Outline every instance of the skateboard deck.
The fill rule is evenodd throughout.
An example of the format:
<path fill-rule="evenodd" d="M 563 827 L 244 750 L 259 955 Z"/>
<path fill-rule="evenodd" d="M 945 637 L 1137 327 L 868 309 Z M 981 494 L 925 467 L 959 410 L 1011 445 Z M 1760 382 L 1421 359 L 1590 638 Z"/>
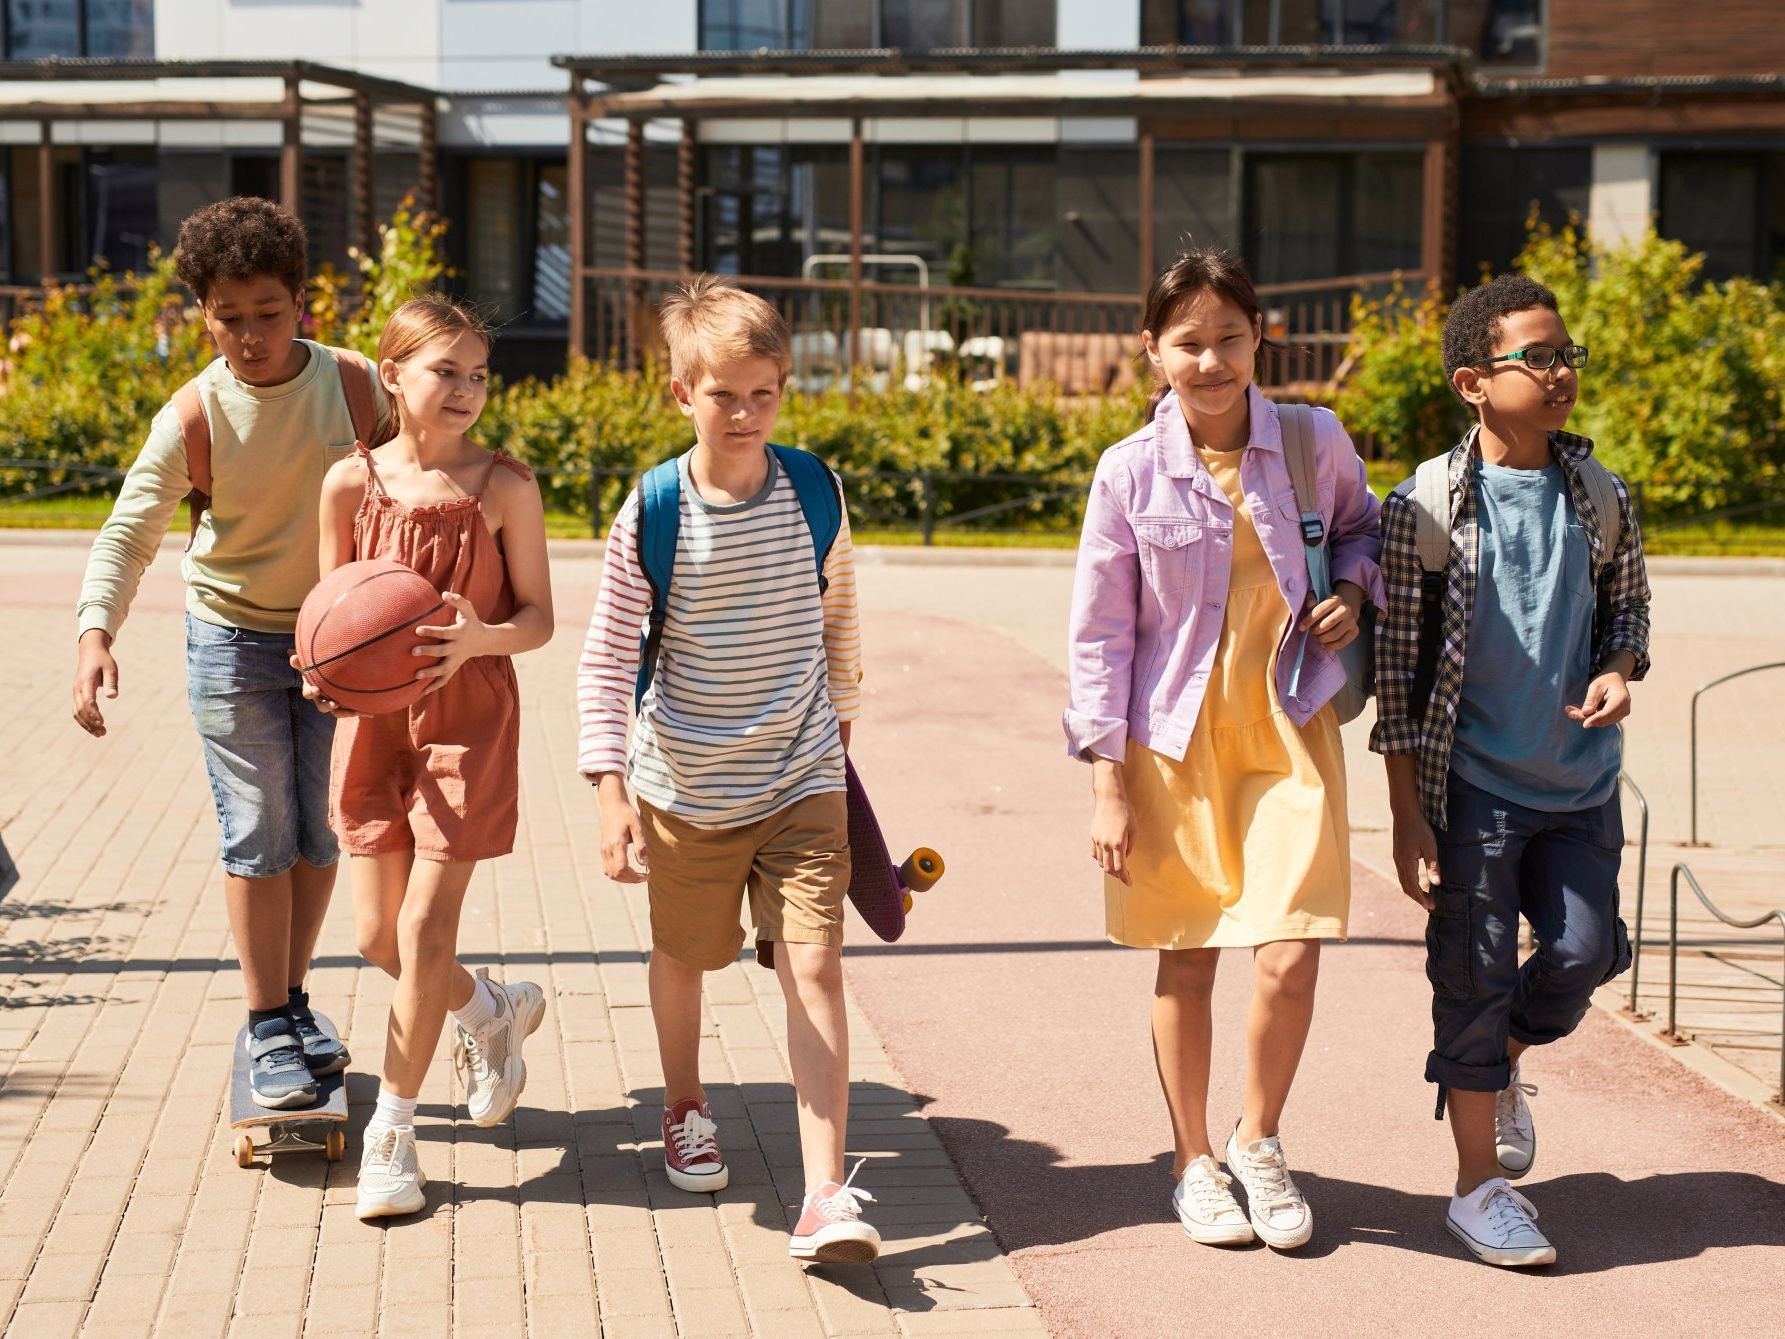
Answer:
<path fill-rule="evenodd" d="M 345 1153 L 347 1115 L 346 1070 L 318 1078 L 318 1097 L 311 1106 L 281 1109 L 262 1107 L 254 1101 L 248 1077 L 247 1024 L 238 1033 L 233 1054 L 230 1099 L 230 1127 L 238 1132 L 233 1145 L 238 1166 L 252 1166 L 257 1153 L 272 1155 L 294 1152 L 321 1152 L 329 1162 L 340 1161 Z M 313 1014 L 318 1027 L 331 1038 L 340 1038 L 331 1020 L 319 1012 Z M 253 1130 L 266 1129 L 268 1140 L 256 1146 Z"/>
<path fill-rule="evenodd" d="M 894 865 L 879 826 L 852 762 L 845 756 L 847 821 L 851 853 L 852 875 L 848 896 L 872 931 L 888 943 L 901 938 L 912 903 L 911 893 L 927 891 L 941 878 L 945 867 L 939 854 L 928 848 L 918 848 L 900 865 Z"/>

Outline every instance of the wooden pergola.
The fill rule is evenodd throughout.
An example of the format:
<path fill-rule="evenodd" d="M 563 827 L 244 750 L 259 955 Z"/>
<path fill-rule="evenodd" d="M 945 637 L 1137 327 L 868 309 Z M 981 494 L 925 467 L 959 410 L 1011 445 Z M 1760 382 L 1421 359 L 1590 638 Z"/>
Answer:
<path fill-rule="evenodd" d="M 572 285 L 570 344 L 572 355 L 587 355 L 588 283 L 600 272 L 589 264 L 589 132 L 592 121 L 624 122 L 624 255 L 626 271 L 645 273 L 645 125 L 651 121 L 679 121 L 677 266 L 695 269 L 697 149 L 702 121 L 753 118 L 848 121 L 850 327 L 859 325 L 863 272 L 866 124 L 880 118 L 1047 117 L 1134 118 L 1138 126 L 1139 289 L 1151 282 L 1154 251 L 1155 145 L 1161 140 L 1229 144 L 1328 141 L 1423 143 L 1425 156 L 1420 269 L 1427 275 L 1448 274 L 1454 245 L 1460 111 L 1468 52 L 1450 47 L 1351 47 L 1227 48 L 1160 47 L 1106 51 L 770 51 L 652 56 L 554 57 L 569 76 L 571 253 Z M 1084 70 L 1136 71 L 1138 81 L 1114 84 L 1061 80 L 1061 73 Z"/>
<path fill-rule="evenodd" d="M 438 209 L 438 93 L 420 86 L 306 61 L 200 60 L 189 61 L 48 59 L 0 63 L 0 121 L 38 124 L 40 262 L 46 280 L 55 273 L 56 199 L 53 171 L 54 125 L 72 122 L 273 122 L 280 125 L 280 202 L 297 212 L 301 209 L 306 112 L 352 112 L 351 197 L 358 230 L 355 242 L 363 251 L 377 249 L 373 164 L 378 110 L 388 107 L 412 108 L 419 120 L 417 203 L 428 211 Z M 209 96 L 182 86 L 188 81 L 220 84 Z"/>

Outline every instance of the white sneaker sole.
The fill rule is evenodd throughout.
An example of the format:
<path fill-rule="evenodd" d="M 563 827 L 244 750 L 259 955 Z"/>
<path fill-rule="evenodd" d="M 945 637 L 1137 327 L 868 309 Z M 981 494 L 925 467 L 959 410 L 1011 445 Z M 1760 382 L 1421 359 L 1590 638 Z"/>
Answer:
<path fill-rule="evenodd" d="M 1492 1265 L 1511 1268 L 1543 1266 L 1555 1263 L 1557 1253 L 1553 1245 L 1522 1248 L 1516 1250 L 1493 1247 L 1476 1240 L 1452 1218 L 1446 1215 L 1446 1229 L 1477 1258 Z"/>
<path fill-rule="evenodd" d="M 358 1199 L 356 1205 L 356 1216 L 364 1222 L 382 1217 L 405 1216 L 419 1212 L 427 1205 L 424 1190 L 427 1183 L 425 1175 L 418 1170 L 418 1181 L 410 1194 L 398 1196 L 394 1195 L 381 1195 L 369 1199 L 364 1197 Z"/>
<path fill-rule="evenodd" d="M 545 1010 L 544 994 L 535 987 L 523 994 L 515 1004 L 514 1036 L 518 1038 L 504 1067 L 503 1079 L 497 1092 L 507 1098 L 504 1105 L 487 1109 L 480 1113 L 467 1108 L 476 1127 L 490 1128 L 501 1124 L 512 1114 L 526 1085 L 526 1065 L 520 1053 L 522 1042 L 540 1028 Z"/>
<path fill-rule="evenodd" d="M 1516 1168 L 1505 1160 L 1504 1155 L 1497 1153 L 1498 1164 L 1504 1177 L 1509 1180 L 1517 1180 L 1529 1175 L 1534 1166 L 1537 1147 L 1534 1132 L 1528 1155 L 1528 1159 L 1522 1168 Z"/>
<path fill-rule="evenodd" d="M 789 1256 L 797 1260 L 824 1263 L 868 1263 L 878 1258 L 881 1250 L 881 1240 L 877 1230 L 865 1223 L 838 1224 L 806 1237 L 792 1236 L 789 1242 Z"/>
<path fill-rule="evenodd" d="M 1219 1246 L 1251 1244 L 1256 1238 L 1251 1223 L 1216 1225 L 1195 1222 L 1180 1212 L 1176 1215 L 1189 1238 L 1199 1244 Z"/>
<path fill-rule="evenodd" d="M 1256 1215 L 1250 1215 L 1251 1226 L 1260 1240 L 1274 1249 L 1285 1250 L 1298 1248 L 1308 1243 L 1313 1235 L 1314 1223 L 1311 1209 L 1305 1209 L 1304 1223 L 1298 1228 L 1286 1230 L 1273 1227 Z"/>
<path fill-rule="evenodd" d="M 692 1173 L 678 1170 L 671 1166 L 666 1159 L 664 1164 L 666 1175 L 672 1184 L 682 1190 L 694 1193 L 716 1193 L 727 1188 L 729 1181 L 729 1167 L 722 1164 L 716 1171 L 705 1173 Z"/>

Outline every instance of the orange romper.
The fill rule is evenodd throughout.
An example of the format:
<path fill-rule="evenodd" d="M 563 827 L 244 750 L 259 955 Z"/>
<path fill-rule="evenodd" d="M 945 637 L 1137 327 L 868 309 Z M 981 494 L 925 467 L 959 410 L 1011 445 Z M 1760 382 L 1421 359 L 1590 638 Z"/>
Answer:
<path fill-rule="evenodd" d="M 330 806 L 333 825 L 345 852 L 364 855 L 414 848 L 416 856 L 439 861 L 477 861 L 511 852 L 518 819 L 518 686 L 511 658 L 481 655 L 466 662 L 446 685 L 403 711 L 341 721 L 336 733 L 331 768 Z M 500 544 L 485 524 L 480 499 L 498 465 L 530 479 L 532 471 L 512 458 L 497 452 L 477 494 L 410 509 L 387 494 L 364 447 L 367 487 L 355 519 L 354 558 L 389 557 L 414 569 L 439 591 L 461 593 L 486 623 L 504 622 L 512 615 L 515 602 Z M 434 662 L 418 657 L 418 668 Z"/>

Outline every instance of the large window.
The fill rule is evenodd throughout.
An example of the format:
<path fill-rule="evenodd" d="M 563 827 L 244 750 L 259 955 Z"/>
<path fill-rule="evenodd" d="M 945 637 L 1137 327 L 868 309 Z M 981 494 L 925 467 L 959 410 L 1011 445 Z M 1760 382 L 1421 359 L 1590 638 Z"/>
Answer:
<path fill-rule="evenodd" d="M 469 297 L 499 322 L 530 326 L 567 321 L 570 306 L 569 225 L 566 164 L 562 161 L 503 155 L 468 157 L 456 166 L 453 194 L 460 196 L 458 241 L 462 249 L 460 263 Z"/>
<path fill-rule="evenodd" d="M 1704 277 L 1718 281 L 1742 275 L 1785 280 L 1785 151 L 1679 151 L 1662 153 L 1660 161 L 1659 232 L 1705 255 Z"/>
<path fill-rule="evenodd" d="M 1470 47 L 1483 67 L 1531 69 L 1541 65 L 1545 0 L 1141 0 L 1141 41 L 1143 45 L 1224 46 L 1239 45 L 1420 46 L 1446 43 Z"/>
<path fill-rule="evenodd" d="M 1418 152 L 1257 154 L 1247 157 L 1246 254 L 1260 283 L 1311 281 L 1353 274 L 1417 268 L 1420 260 L 1423 164 Z"/>
<path fill-rule="evenodd" d="M 1460 159 L 1457 267 L 1458 282 L 1474 284 L 1484 268 L 1496 273 L 1507 271 L 1526 243 L 1531 218 L 1556 227 L 1588 213 L 1592 151 L 1587 147 L 1499 146 L 1465 146 Z"/>
<path fill-rule="evenodd" d="M 159 228 L 157 152 L 151 147 L 96 149 L 86 151 L 83 190 L 84 257 L 105 262 L 113 271 L 144 270 Z"/>
<path fill-rule="evenodd" d="M 146 58 L 154 56 L 153 0 L 0 0 L 0 50 L 8 59 L 35 59 L 51 57 Z"/>
<path fill-rule="evenodd" d="M 1051 46 L 1055 39 L 1055 6 L 1042 0 L 699 0 L 699 41 L 703 51 L 774 49 L 849 49 L 891 47 L 914 51 L 956 47 Z"/>

